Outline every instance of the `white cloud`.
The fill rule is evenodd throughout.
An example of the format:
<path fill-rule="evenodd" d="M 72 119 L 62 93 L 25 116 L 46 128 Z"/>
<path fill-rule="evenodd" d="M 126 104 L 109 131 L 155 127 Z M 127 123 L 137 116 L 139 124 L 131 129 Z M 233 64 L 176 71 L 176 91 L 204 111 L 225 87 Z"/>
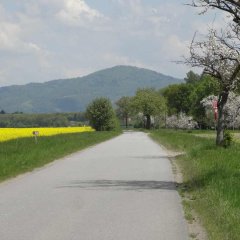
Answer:
<path fill-rule="evenodd" d="M 188 55 L 189 51 L 189 49 L 190 41 L 184 41 L 180 39 L 177 35 L 170 35 L 167 40 L 165 45 L 166 47 L 165 49 L 166 53 L 169 57 L 173 57 L 176 58 L 176 57 L 180 58 L 180 56 L 187 55 Z M 176 60 L 178 59 L 174 59 L 172 60 Z"/>
<path fill-rule="evenodd" d="M 35 56 L 36 58 L 42 66 L 47 66 L 47 63 L 48 51 L 44 50 L 39 46 L 35 43 L 26 41 L 23 36 L 24 34 L 22 28 L 18 24 L 7 22 L 0 22 L 0 50 L 5 52 L 9 52 L 22 55 L 23 54 L 29 54 Z"/>
<path fill-rule="evenodd" d="M 30 51 L 28 52 L 33 55 L 36 60 L 41 68 L 43 68 L 47 69 L 51 68 L 50 60 L 49 60 L 52 54 L 47 50 L 44 49 L 40 47 L 37 44 L 30 42 L 26 44 L 25 45 L 26 51 Z"/>
<path fill-rule="evenodd" d="M 3 50 L 13 50 L 17 48 L 15 47 L 19 45 L 19 36 L 21 32 L 21 31 L 20 27 L 16 24 L 8 22 L 2 21 L 0 23 L 0 49 Z"/>
<path fill-rule="evenodd" d="M 144 11 L 144 8 L 143 8 L 141 0 L 123 0 L 122 2 L 130 9 L 133 14 L 134 12 L 134 15 L 142 15 Z"/>
<path fill-rule="evenodd" d="M 41 8 L 38 2 L 27 2 L 24 4 L 25 12 L 28 16 L 40 16 L 42 12 L 41 9 Z"/>
<path fill-rule="evenodd" d="M 87 75 L 95 71 L 93 70 L 95 69 L 88 68 L 84 68 L 78 67 L 80 68 L 73 68 L 69 69 L 69 68 L 64 70 L 63 74 L 64 78 L 73 78 Z"/>
<path fill-rule="evenodd" d="M 91 23 L 95 21 L 102 20 L 104 19 L 104 16 L 98 11 L 89 7 L 83 0 L 64 0 L 64 8 L 59 11 L 56 15 L 58 19 L 67 24 L 75 26 L 83 26 L 87 23 Z"/>
<path fill-rule="evenodd" d="M 152 68 L 139 60 L 131 58 L 128 56 L 124 56 L 119 54 L 113 53 L 105 53 L 102 58 L 106 65 L 110 66 L 119 65 L 129 65 L 136 66 L 142 68 Z"/>
<path fill-rule="evenodd" d="M 41 68 L 49 68 L 49 63 L 48 59 L 50 55 L 48 51 L 39 46 L 39 44 L 33 41 L 34 32 L 38 31 L 39 23 L 41 20 L 35 18 L 35 17 L 27 15 L 29 11 L 34 15 L 39 13 L 39 6 L 32 4 L 26 11 L 27 13 L 22 12 L 18 12 L 14 15 L 7 12 L 0 4 L 0 11 L 1 15 L 0 24 L 0 52 L 5 56 L 2 62 L 2 68 L 4 65 L 4 75 L 1 71 L 1 79 L 5 79 L 11 75 L 11 74 L 6 71 L 12 71 L 14 67 L 17 60 L 15 59 L 31 59 L 31 63 L 26 62 L 22 61 L 18 61 L 18 65 L 26 68 L 25 64 L 31 64 L 35 63 L 37 65 Z M 31 10 L 35 9 L 35 12 L 31 12 Z M 9 67 L 9 62 L 11 63 Z"/>
<path fill-rule="evenodd" d="M 119 18 L 115 19 L 114 23 L 118 24 L 118 30 L 120 26 L 120 31 L 126 31 L 130 34 L 134 36 L 144 36 L 148 35 L 157 36 L 157 37 L 166 34 L 166 29 L 170 29 L 171 27 L 170 25 L 172 20 L 176 18 L 175 9 L 173 8 L 174 4 L 165 3 L 163 4 L 147 4 L 140 0 L 112 0 L 113 2 L 117 2 L 120 10 L 123 14 Z"/>
<path fill-rule="evenodd" d="M 178 59 L 188 51 L 187 46 L 197 28 L 203 28 L 209 20 L 205 21 L 206 15 L 202 16 L 194 15 L 197 10 L 183 5 L 177 0 L 166 1 L 146 0 L 40 0 L 22 0 L 20 4 L 18 0 L 3 0 L 0 5 L 0 70 L 4 69 L 0 73 L 1 82 L 6 78 L 9 84 L 23 83 L 31 81 L 41 82 L 53 79 L 81 76 L 97 70 L 116 65 L 131 65 L 158 70 L 166 74 L 177 76 L 184 76 L 186 71 L 170 61 Z"/>

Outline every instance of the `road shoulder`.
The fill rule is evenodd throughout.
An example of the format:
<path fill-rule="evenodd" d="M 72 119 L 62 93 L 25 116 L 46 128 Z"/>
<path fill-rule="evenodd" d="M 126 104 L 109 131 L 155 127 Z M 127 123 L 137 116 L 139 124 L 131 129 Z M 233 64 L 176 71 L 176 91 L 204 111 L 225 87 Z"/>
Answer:
<path fill-rule="evenodd" d="M 185 218 L 187 222 L 188 231 L 190 239 L 199 240 L 208 240 L 207 234 L 203 226 L 202 225 L 200 220 L 196 212 L 189 206 L 188 202 L 193 198 L 189 195 L 184 194 L 181 190 L 181 187 L 183 187 L 183 175 L 180 167 L 176 159 L 176 158 L 181 155 L 185 153 L 183 152 L 178 152 L 168 149 L 164 146 L 158 143 L 164 150 L 167 154 L 172 166 L 172 170 L 174 175 L 174 179 L 178 186 L 179 195 L 181 196 L 183 208 L 184 210 Z"/>

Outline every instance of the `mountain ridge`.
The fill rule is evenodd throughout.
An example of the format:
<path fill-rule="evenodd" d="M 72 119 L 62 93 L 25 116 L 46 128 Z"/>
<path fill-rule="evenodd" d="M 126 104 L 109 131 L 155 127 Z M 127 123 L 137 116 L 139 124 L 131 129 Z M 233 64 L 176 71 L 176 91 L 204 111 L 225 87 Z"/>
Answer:
<path fill-rule="evenodd" d="M 150 87 L 157 88 L 161 88 L 170 84 L 182 82 L 182 79 L 180 79 L 169 76 L 147 69 L 130 66 L 119 65 L 111 68 L 103 69 L 82 77 L 78 77 L 74 78 L 53 80 L 42 83 L 36 83 L 32 82 L 24 85 L 16 85 L 0 87 L 0 108 L 7 112 L 43 113 L 58 112 L 67 112 L 84 111 L 88 103 L 93 99 L 97 97 L 108 97 L 113 102 L 123 96 L 132 96 L 138 88 Z"/>

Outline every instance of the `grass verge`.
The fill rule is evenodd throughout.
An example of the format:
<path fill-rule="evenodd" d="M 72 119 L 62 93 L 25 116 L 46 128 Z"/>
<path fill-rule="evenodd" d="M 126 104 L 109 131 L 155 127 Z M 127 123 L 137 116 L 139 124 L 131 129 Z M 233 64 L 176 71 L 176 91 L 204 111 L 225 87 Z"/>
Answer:
<path fill-rule="evenodd" d="M 215 146 L 215 139 L 201 138 L 194 135 L 194 133 L 188 133 L 183 131 L 165 130 L 151 132 L 151 137 L 158 142 L 171 150 L 184 151 L 186 154 L 177 157 L 177 162 L 183 172 L 184 181 L 180 188 L 180 192 L 183 196 L 187 196 L 188 200 L 185 207 L 194 209 L 199 215 L 208 233 L 209 240 L 240 240 L 240 151 L 240 144 L 235 143 L 234 145 L 226 149 Z"/>
<path fill-rule="evenodd" d="M 120 134 L 120 132 L 85 132 L 83 133 L 65 134 L 48 137 L 42 137 L 38 138 L 38 142 L 36 145 L 34 138 L 22 138 L 5 142 L 0 142 L 0 182 L 7 179 L 32 170 L 35 168 L 40 167 L 54 160 L 96 144 L 109 139 L 116 136 Z"/>

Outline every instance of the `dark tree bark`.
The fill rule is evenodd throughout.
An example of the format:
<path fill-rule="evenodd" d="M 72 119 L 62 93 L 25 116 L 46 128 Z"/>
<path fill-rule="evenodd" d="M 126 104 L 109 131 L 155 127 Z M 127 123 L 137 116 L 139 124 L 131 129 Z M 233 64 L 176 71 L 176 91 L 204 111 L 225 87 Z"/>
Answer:
<path fill-rule="evenodd" d="M 147 121 L 146 122 L 146 129 L 151 129 L 151 116 L 150 115 L 146 115 L 147 120 L 146 118 Z"/>
<path fill-rule="evenodd" d="M 128 116 L 125 116 L 125 125 L 127 129 L 128 127 Z"/>
<path fill-rule="evenodd" d="M 225 125 L 224 106 L 226 105 L 229 93 L 228 91 L 224 91 L 219 95 L 218 104 L 218 115 L 217 128 L 216 145 L 221 146 L 223 146 L 224 142 L 224 135 Z"/>

